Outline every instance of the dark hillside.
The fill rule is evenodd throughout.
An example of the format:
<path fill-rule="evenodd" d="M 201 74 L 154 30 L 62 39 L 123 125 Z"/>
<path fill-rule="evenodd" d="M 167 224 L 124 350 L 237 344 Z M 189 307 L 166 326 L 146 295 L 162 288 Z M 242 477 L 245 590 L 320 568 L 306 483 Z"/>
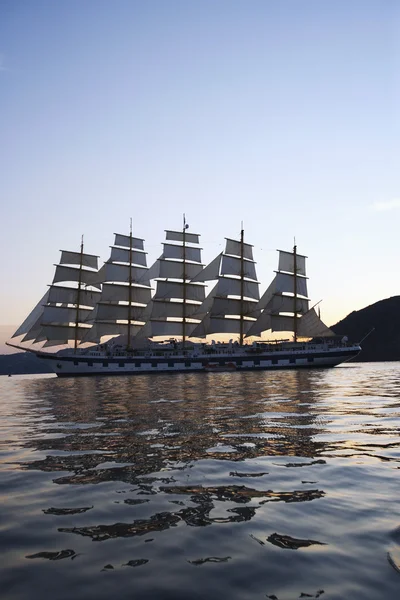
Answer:
<path fill-rule="evenodd" d="M 51 371 L 45 361 L 39 359 L 32 353 L 26 352 L 12 354 L 0 355 L 0 375 L 48 373 Z"/>
<path fill-rule="evenodd" d="M 378 302 L 361 310 L 352 312 L 344 319 L 331 327 L 334 332 L 341 335 L 347 335 L 350 341 L 355 342 L 359 342 L 372 328 L 376 328 L 362 343 L 362 351 L 356 361 L 387 361 L 400 360 L 400 296 L 395 296 Z"/>

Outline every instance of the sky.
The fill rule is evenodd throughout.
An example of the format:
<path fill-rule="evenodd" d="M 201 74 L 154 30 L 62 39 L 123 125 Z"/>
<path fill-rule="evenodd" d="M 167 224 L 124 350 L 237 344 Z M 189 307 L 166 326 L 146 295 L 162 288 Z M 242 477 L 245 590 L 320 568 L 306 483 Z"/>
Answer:
<path fill-rule="evenodd" d="M 161 253 L 165 229 L 181 229 L 183 212 L 192 232 L 200 234 L 205 264 L 222 251 L 225 237 L 238 238 L 242 222 L 247 243 L 252 243 L 262 292 L 267 287 L 277 267 L 277 249 L 291 250 L 295 237 L 298 252 L 308 256 L 309 294 L 313 303 L 321 300 L 321 317 L 330 326 L 353 311 L 400 293 L 399 256 L 400 186 L 400 2 L 393 0 L 95 0 L 55 2 L 51 0 L 0 0 L 0 290 L 0 326 L 18 326 L 44 293 L 52 279 L 60 249 L 77 250 L 84 234 L 85 251 L 107 260 L 114 232 L 128 234 L 131 217 L 134 235 L 144 238 L 150 265 Z"/>

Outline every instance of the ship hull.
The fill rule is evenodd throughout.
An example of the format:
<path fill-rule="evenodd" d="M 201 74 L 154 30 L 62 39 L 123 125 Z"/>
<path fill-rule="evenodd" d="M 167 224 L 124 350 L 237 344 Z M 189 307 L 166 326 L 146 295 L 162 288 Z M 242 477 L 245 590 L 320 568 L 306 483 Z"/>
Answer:
<path fill-rule="evenodd" d="M 205 372 L 238 371 L 313 368 L 329 368 L 334 367 L 355 357 L 361 351 L 358 345 L 349 347 L 322 349 L 317 347 L 313 349 L 289 351 L 260 352 L 253 355 L 249 353 L 220 353 L 179 356 L 111 356 L 87 354 L 64 356 L 40 353 L 39 358 L 43 359 L 59 377 L 73 376 L 128 375 L 187 372 Z"/>

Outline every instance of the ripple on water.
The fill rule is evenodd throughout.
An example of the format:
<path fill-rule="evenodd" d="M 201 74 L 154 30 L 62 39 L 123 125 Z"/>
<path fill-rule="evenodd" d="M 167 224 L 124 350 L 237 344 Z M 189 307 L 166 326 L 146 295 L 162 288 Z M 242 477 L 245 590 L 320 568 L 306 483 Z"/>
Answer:
<path fill-rule="evenodd" d="M 31 600 L 52 595 L 59 600 L 105 600 L 111 597 L 171 600 L 194 598 L 245 600 L 266 597 L 275 600 L 324 597 L 328 600 L 392 600 L 398 595 L 400 556 L 398 473 L 400 466 L 400 371 L 397 363 L 351 366 L 328 370 L 202 374 L 108 378 L 57 379 L 53 377 L 17 377 L 0 380 L 0 465 L 2 589 L 8 600 Z"/>

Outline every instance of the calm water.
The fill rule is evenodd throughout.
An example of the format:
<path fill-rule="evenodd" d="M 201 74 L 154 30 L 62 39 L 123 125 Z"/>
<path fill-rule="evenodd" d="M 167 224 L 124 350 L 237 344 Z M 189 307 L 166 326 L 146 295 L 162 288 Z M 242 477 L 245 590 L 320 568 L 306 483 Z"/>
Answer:
<path fill-rule="evenodd" d="M 397 600 L 400 596 L 400 363 L 350 365 L 329 370 L 159 375 L 130 377 L 61 379 L 51 376 L 0 377 L 0 552 L 0 596 L 6 600 L 57 599 L 263 599 L 294 600 L 299 598 Z"/>

